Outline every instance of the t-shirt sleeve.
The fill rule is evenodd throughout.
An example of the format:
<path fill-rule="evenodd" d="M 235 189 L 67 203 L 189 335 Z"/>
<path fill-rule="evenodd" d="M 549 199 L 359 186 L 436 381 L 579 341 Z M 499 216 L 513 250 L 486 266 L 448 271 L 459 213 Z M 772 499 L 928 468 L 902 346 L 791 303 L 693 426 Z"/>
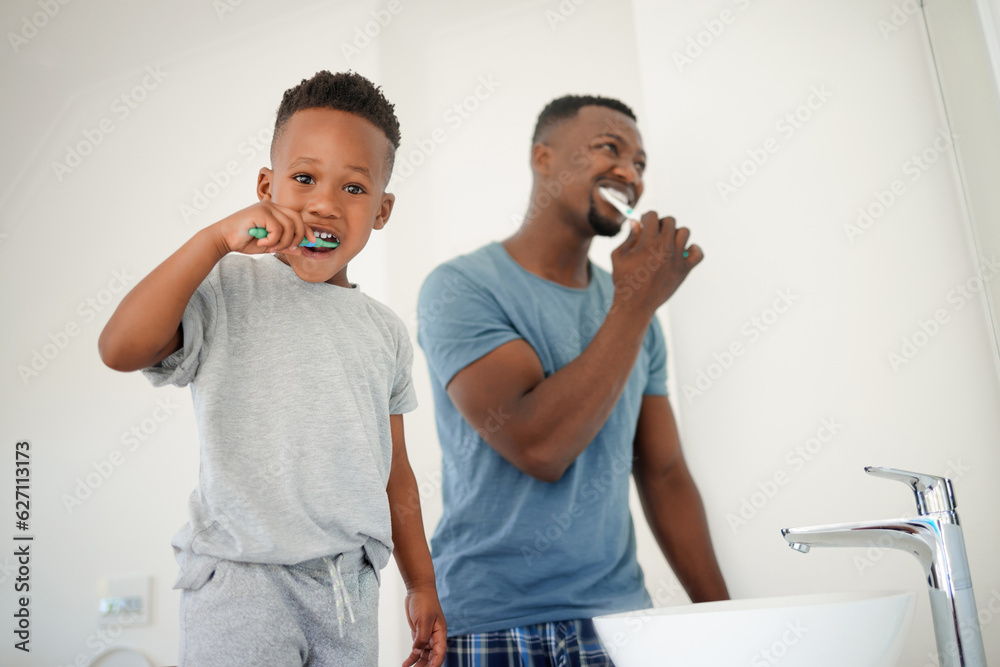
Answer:
<path fill-rule="evenodd" d="M 424 351 L 431 371 L 445 387 L 460 370 L 502 345 L 523 337 L 515 329 L 494 295 L 454 267 L 443 265 L 434 270 L 426 279 L 421 289 L 418 301 L 418 341 Z"/>
<path fill-rule="evenodd" d="M 396 335 L 396 369 L 392 392 L 389 403 L 389 414 L 401 414 L 415 410 L 418 404 L 412 378 L 412 369 L 414 354 L 408 331 L 403 323 L 399 320 Z"/>
<path fill-rule="evenodd" d="M 664 334 L 658 318 L 654 316 L 647 333 L 645 343 L 649 352 L 649 373 L 644 395 L 667 395 L 666 380 L 667 376 L 666 365 L 667 357 Z"/>
<path fill-rule="evenodd" d="M 203 359 L 207 356 L 214 334 L 217 319 L 217 290 L 218 264 L 196 290 L 189 301 L 182 316 L 181 326 L 183 337 L 182 347 L 157 364 L 142 370 L 143 375 L 156 387 L 171 384 L 182 388 L 195 379 Z"/>

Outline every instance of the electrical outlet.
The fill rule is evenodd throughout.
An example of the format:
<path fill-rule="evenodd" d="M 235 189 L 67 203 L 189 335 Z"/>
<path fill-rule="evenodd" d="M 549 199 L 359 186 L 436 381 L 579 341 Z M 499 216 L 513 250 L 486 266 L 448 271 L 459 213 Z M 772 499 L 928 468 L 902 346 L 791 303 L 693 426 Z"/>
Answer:
<path fill-rule="evenodd" d="M 114 623 L 126 626 L 142 625 L 150 623 L 150 609 L 152 585 L 152 576 L 138 576 L 136 577 L 111 577 L 98 580 L 97 584 L 98 596 L 98 621 L 102 626 Z"/>

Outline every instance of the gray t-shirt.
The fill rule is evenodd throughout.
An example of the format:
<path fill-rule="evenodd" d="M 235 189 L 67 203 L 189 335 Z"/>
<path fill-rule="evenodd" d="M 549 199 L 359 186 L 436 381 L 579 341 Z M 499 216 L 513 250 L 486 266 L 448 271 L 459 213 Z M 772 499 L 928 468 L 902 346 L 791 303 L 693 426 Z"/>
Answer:
<path fill-rule="evenodd" d="M 183 570 L 177 587 L 184 587 L 185 569 L 203 556 L 249 562 L 289 564 L 363 548 L 377 573 L 387 562 L 392 548 L 390 512 L 386 491 L 391 465 L 390 414 L 402 414 L 417 407 L 411 376 L 413 353 L 406 326 L 388 307 L 354 289 L 303 281 L 277 257 L 229 254 L 219 262 L 192 297 L 182 317 L 183 347 L 157 365 L 142 371 L 154 386 L 190 384 L 201 443 L 199 486 L 189 497 L 189 521 L 172 540 Z"/>

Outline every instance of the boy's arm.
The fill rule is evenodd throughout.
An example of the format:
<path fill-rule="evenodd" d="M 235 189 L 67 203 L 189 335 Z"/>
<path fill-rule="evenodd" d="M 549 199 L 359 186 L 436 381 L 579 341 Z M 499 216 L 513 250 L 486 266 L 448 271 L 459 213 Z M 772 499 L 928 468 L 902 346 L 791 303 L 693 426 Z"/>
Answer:
<path fill-rule="evenodd" d="M 133 371 L 155 365 L 182 346 L 181 320 L 186 307 L 195 291 L 219 260 L 229 252 L 236 251 L 252 254 L 281 251 L 290 254 L 299 252 L 297 246 L 305 234 L 312 236 L 311 231 L 306 230 L 298 212 L 276 205 L 269 201 L 261 201 L 226 218 L 200 231 L 134 287 L 122 300 L 102 332 L 98 344 L 101 359 L 107 366 L 120 371 Z M 251 227 L 266 228 L 269 233 L 266 238 L 258 240 L 248 234 Z"/>
<path fill-rule="evenodd" d="M 406 454 L 402 415 L 393 413 L 390 417 L 392 441 L 392 460 L 387 492 L 390 508 L 395 559 L 407 590 L 405 609 L 413 640 L 413 652 L 403 661 L 403 666 L 420 665 L 438 667 L 443 663 L 446 646 L 446 622 L 437 597 L 435 576 L 422 522 L 417 484 Z"/>

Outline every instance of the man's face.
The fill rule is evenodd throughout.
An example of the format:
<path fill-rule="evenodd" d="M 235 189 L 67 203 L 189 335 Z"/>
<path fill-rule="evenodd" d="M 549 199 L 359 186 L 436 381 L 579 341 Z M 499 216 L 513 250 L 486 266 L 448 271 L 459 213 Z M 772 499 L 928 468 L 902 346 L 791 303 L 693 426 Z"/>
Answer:
<path fill-rule="evenodd" d="M 598 187 L 606 187 L 618 190 L 626 196 L 631 206 L 635 205 L 644 190 L 642 178 L 646 160 L 640 133 L 634 121 L 623 113 L 601 106 L 583 106 L 576 116 L 560 122 L 539 140 L 549 148 L 548 162 L 543 166 L 549 192 L 558 192 L 552 203 L 562 208 L 560 212 L 587 229 L 592 235 L 613 236 L 620 230 L 624 217 L 598 194 Z"/>
<path fill-rule="evenodd" d="M 341 244 L 336 248 L 298 248 L 294 252 L 278 253 L 278 257 L 292 268 L 300 278 L 309 282 L 324 282 L 349 287 L 346 275 L 347 264 L 366 244 L 373 229 L 382 229 L 392 209 L 393 195 L 383 194 L 386 180 L 388 140 L 381 131 L 365 119 L 347 112 L 324 108 L 311 108 L 295 112 L 283 128 L 274 152 L 272 169 L 261 169 L 258 181 L 258 196 L 300 212 L 301 217 L 317 236 L 331 234 Z"/>

